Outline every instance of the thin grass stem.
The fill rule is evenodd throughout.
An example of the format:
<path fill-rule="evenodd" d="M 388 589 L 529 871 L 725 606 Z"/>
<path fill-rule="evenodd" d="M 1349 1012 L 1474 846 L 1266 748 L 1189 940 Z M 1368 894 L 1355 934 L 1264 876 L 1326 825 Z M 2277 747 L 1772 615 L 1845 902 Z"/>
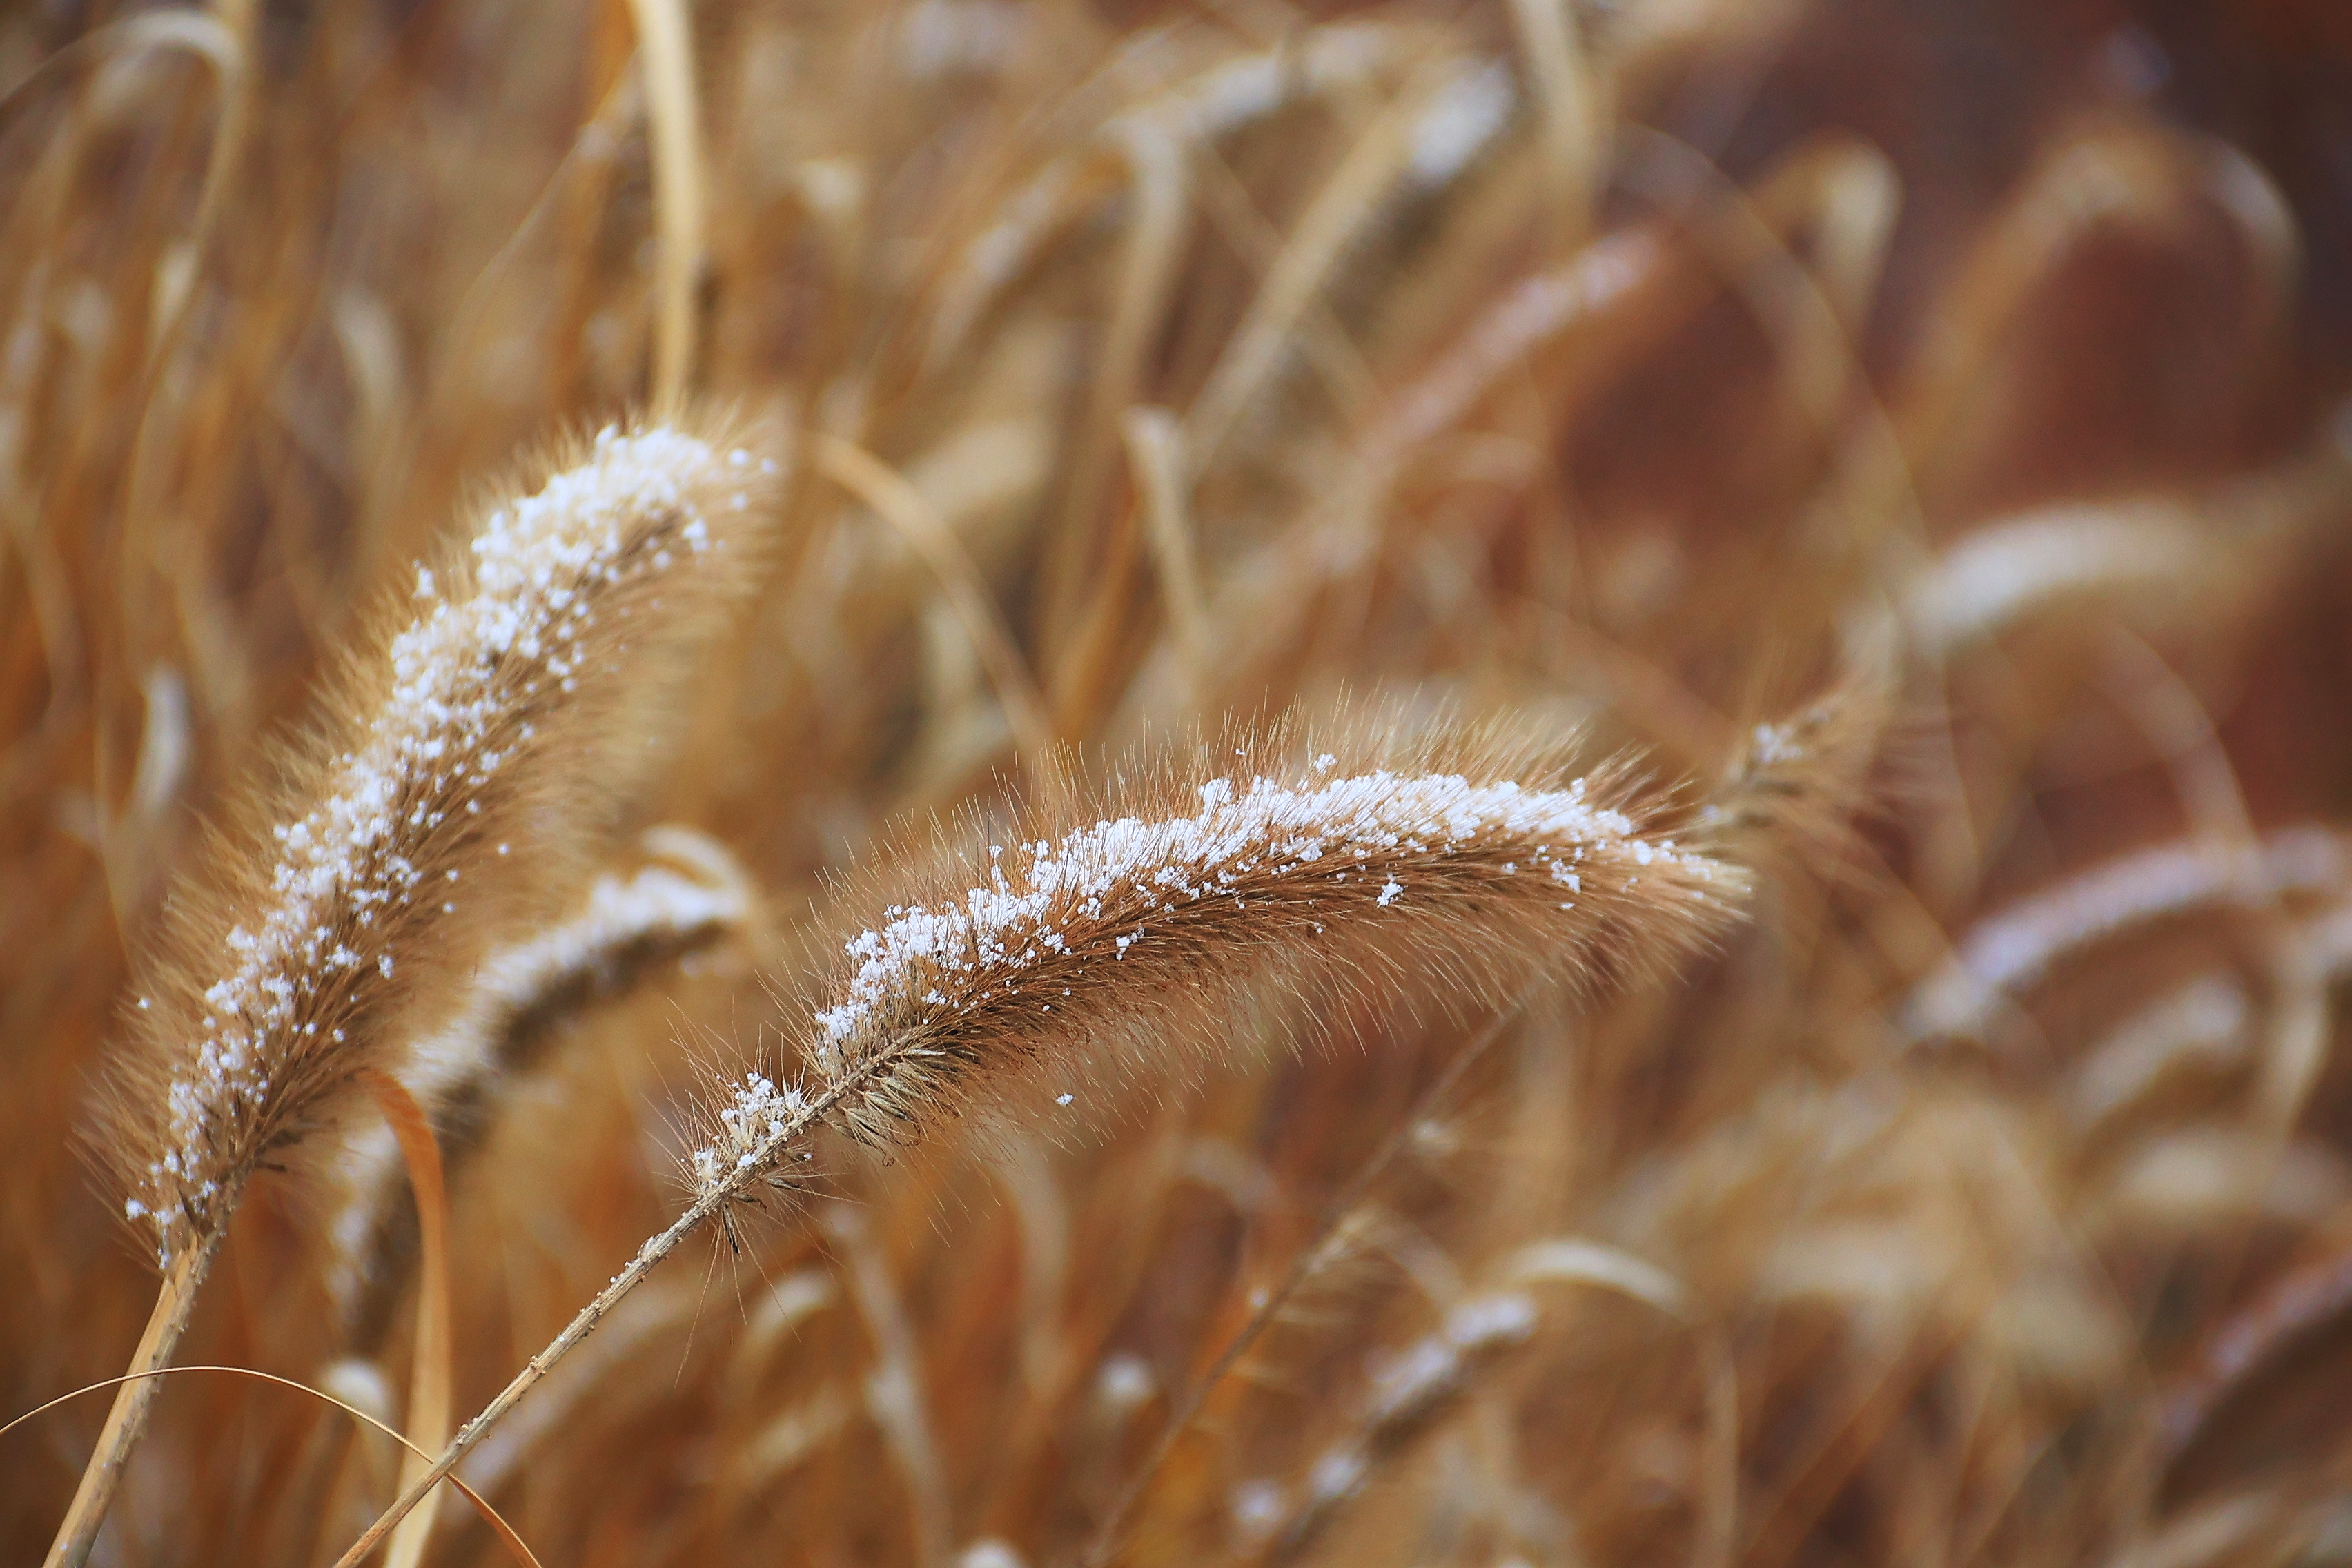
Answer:
<path fill-rule="evenodd" d="M 46 1560 L 47 1568 L 80 1568 L 88 1558 L 117 1490 L 131 1451 L 136 1443 L 161 1384 L 159 1378 L 185 1331 L 199 1290 L 226 1232 L 215 1228 L 198 1233 L 193 1243 L 175 1255 L 164 1275 L 153 1311 L 131 1357 L 94 1449 Z"/>

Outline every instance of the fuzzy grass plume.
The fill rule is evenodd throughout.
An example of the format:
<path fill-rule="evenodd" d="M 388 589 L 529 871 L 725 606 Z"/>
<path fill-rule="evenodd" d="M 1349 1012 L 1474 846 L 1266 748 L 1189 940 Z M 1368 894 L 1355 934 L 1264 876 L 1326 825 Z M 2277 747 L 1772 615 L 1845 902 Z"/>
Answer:
<path fill-rule="evenodd" d="M 1494 999 L 1538 969 L 1586 984 L 1625 967 L 1662 967 L 1722 926 L 1745 888 L 1744 872 L 1644 828 L 1628 778 L 1612 770 L 1566 779 L 1559 757 L 1486 738 L 1319 742 L 1280 732 L 1233 743 L 1085 806 L 1020 819 L 995 843 L 969 842 L 863 878 L 866 889 L 914 892 L 846 942 L 804 1049 L 805 1098 L 839 1089 L 836 1124 L 859 1142 L 897 1143 L 976 1104 L 1038 1112 L 1221 1048 L 1233 1019 L 1269 997 L 1289 998 L 1308 1037 L 1333 1035 L 1408 995 L 1457 1005 Z M 712 1120 L 713 1142 L 693 1157 L 697 1193 L 740 1189 L 736 1170 L 774 1163 L 760 1133 L 792 1098 L 755 1078 Z"/>
<path fill-rule="evenodd" d="M 135 1005 L 133 1041 L 114 1071 L 106 1145 L 131 1189 L 123 1213 L 149 1231 L 166 1279 L 156 1324 L 132 1369 L 163 1363 L 247 1184 L 343 1111 L 362 1072 L 384 1067 L 447 1005 L 448 981 L 510 926 L 571 892 L 583 858 L 657 756 L 659 707 L 724 605 L 741 592 L 775 470 L 774 461 L 665 426 L 602 432 L 533 491 L 488 509 L 464 550 L 416 573 L 411 608 L 362 638 L 321 710 L 328 716 L 277 790 L 262 795 L 181 892 Z M 152 1380 L 126 1386 L 55 1552 L 65 1562 L 85 1553 Z"/>
<path fill-rule="evenodd" d="M 641 728 L 665 670 L 710 630 L 709 615 L 738 590 L 762 475 L 745 448 L 729 455 L 698 438 L 661 426 L 627 435 L 610 428 L 536 492 L 488 511 L 464 556 L 416 574 L 414 618 L 348 663 L 328 733 L 295 772 L 267 836 L 232 833 L 208 873 L 184 891 L 166 952 L 137 998 L 136 1045 L 121 1065 L 112 1127 L 133 1193 L 125 1213 L 154 1230 L 159 1265 L 214 1235 L 250 1173 L 320 1124 L 355 1069 L 400 1044 L 389 1024 L 402 1007 L 431 994 L 408 967 L 470 961 L 485 939 L 571 879 L 582 832 L 603 826 L 648 749 Z"/>

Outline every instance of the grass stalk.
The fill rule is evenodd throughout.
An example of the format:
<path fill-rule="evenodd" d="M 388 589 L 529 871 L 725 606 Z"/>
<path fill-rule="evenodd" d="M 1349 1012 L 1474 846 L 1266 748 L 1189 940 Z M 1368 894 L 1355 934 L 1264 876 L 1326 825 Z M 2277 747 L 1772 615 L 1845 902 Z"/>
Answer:
<path fill-rule="evenodd" d="M 177 1253 L 164 1274 L 153 1311 L 132 1354 L 94 1449 L 46 1560 L 47 1568 L 80 1568 L 88 1558 L 118 1488 L 130 1454 L 142 1431 L 163 1379 L 152 1374 L 165 1369 L 186 1328 L 200 1288 L 226 1233 L 215 1227 L 201 1234 L 194 1243 Z"/>

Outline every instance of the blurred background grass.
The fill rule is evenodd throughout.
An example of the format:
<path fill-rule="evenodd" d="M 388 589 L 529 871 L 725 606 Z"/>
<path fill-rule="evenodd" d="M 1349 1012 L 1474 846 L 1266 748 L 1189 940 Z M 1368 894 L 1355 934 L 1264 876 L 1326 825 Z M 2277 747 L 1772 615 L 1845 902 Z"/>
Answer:
<path fill-rule="evenodd" d="M 2352 1075 L 2334 1055 L 2352 948 L 2352 23 L 2331 0 L 1937 5 L 1923 0 L 1541 0 L 1350 7 L 1271 0 L 221 4 L 206 8 L 25 5 L 0 20 L 0 1379 L 9 1413 L 120 1369 L 151 1287 L 75 1141 L 133 952 L 225 786 L 259 768 L 344 633 L 516 449 L 676 387 L 802 430 L 772 574 L 704 685 L 659 817 L 714 835 L 765 893 L 761 929 L 579 1002 L 444 1131 L 470 1149 L 454 1188 L 459 1408 L 479 1404 L 664 1215 L 690 1048 L 730 1056 L 774 1021 L 745 975 L 895 820 L 1017 793 L 1051 741 L 1100 749 L 1347 690 L 1531 712 L 1707 781 L 1756 724 L 1857 673 L 1900 693 L 1858 832 L 1802 841 L 1747 933 L 1678 984 L 1587 1011 L 1540 1000 L 1441 1104 L 1418 1102 L 1464 1035 L 1433 1020 L 1362 1019 L 1365 1050 L 1244 1068 L 1139 1105 L 1097 1142 L 953 1145 L 835 1169 L 814 1213 L 656 1280 L 476 1458 L 471 1473 L 550 1563 L 1073 1561 L 1190 1384 L 1305 1245 L 1334 1190 L 1409 1115 L 1417 1135 L 1355 1214 L 1347 1258 L 1212 1395 L 1126 1521 L 1132 1561 L 2284 1563 L 2351 1560 Z M 106 1562 L 292 1562 L 331 1559 L 387 1495 L 391 1451 L 289 1391 L 178 1378 L 100 1549 Z M 319 1197 L 286 1182 L 247 1205 L 184 1355 L 320 1382 L 394 1418 L 407 1356 L 397 1255 L 355 1296 L 334 1279 Z M 8 1434 L 0 1539 L 28 1562 L 61 1511 L 101 1413 L 91 1398 Z M 1384 1360 L 1500 1290 L 1540 1308 L 1524 1341 L 1460 1355 L 1444 1398 L 1382 1425 Z M 498 1561 L 487 1531 L 446 1509 L 432 1562 Z M 667 19 L 688 44 L 682 73 L 646 68 L 637 46 Z M 1607 1263 L 1549 1279 L 1531 1248 L 1569 1237 Z"/>

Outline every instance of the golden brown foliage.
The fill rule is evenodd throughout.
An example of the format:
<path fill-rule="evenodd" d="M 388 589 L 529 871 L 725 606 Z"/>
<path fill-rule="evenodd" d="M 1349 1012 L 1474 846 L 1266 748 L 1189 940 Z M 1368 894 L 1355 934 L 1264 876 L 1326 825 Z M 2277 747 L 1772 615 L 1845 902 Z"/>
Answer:
<path fill-rule="evenodd" d="M 1927 0 L 1076 0 L 21 7 L 0 19 L 0 1365 L 11 1413 L 120 1369 L 153 1296 L 152 1233 L 122 1245 L 121 1193 L 78 1159 L 92 1085 L 135 1037 L 138 955 L 164 952 L 173 889 L 271 868 L 207 832 L 278 767 L 271 737 L 317 710 L 347 652 L 512 455 L 564 430 L 717 397 L 793 431 L 775 510 L 779 552 L 732 584 L 750 613 L 697 661 L 643 765 L 644 798 L 525 870 L 516 929 L 425 944 L 394 1031 L 499 1055 L 412 1089 L 458 1088 L 446 1139 L 455 1411 L 474 1410 L 677 1213 L 707 1060 L 793 1062 L 827 983 L 820 954 L 890 908 L 981 885 L 929 879 L 905 825 L 930 816 L 1008 825 L 987 844 L 1053 840 L 1151 785 L 1089 762 L 1294 710 L 1328 711 L 1342 691 L 1585 739 L 1659 782 L 1660 833 L 1754 868 L 1748 917 L 1654 984 L 1454 992 L 1460 1016 L 1384 969 L 1402 1002 L 1301 1019 L 1276 989 L 1121 1105 L 940 1123 L 877 1158 L 843 1140 L 811 1161 L 801 1204 L 672 1259 L 473 1450 L 461 1468 L 549 1562 L 2256 1564 L 2345 1557 L 2352 1088 L 2336 1045 L 2352 967 L 2352 36 L 2324 0 L 1950 5 Z M 241 1363 L 329 1388 L 402 1426 L 413 1261 L 367 1111 L 305 1157 L 362 1189 L 355 1247 L 336 1226 L 344 1186 L 258 1171 L 194 1311 L 181 1360 Z M 95 1561 L 331 1562 L 392 1498 L 399 1461 L 379 1436 L 278 1389 L 194 1374 L 166 1381 Z M 567 930 L 629 832 L 689 824 L 725 848 L 782 930 L 629 951 L 518 1015 L 476 961 Z M 69 1499 L 103 1400 L 69 1404 L 0 1437 L 0 1557 L 31 1560 Z M 445 1508 L 425 1561 L 504 1560 L 468 1510 Z"/>

